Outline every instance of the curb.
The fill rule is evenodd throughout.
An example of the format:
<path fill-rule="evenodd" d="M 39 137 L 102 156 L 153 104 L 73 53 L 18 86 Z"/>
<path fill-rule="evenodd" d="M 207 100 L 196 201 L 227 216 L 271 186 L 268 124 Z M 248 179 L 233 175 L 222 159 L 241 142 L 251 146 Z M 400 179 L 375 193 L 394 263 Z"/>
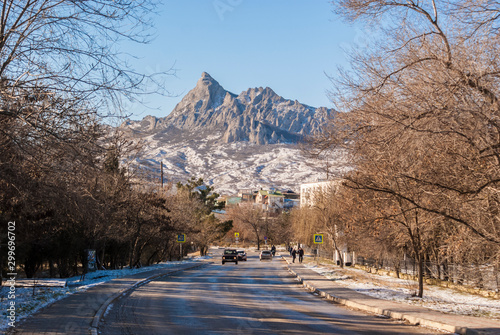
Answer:
<path fill-rule="evenodd" d="M 144 279 L 138 281 L 134 284 L 129 287 L 122 290 L 116 293 L 110 297 L 103 303 L 94 316 L 92 320 L 91 326 L 89 329 L 91 335 L 98 335 L 98 327 L 100 321 L 103 317 L 110 304 L 112 303 L 123 295 L 131 291 L 149 283 L 150 282 L 161 277 L 168 276 L 180 272 L 204 266 L 210 263 L 206 262 L 208 263 L 197 264 L 193 266 L 171 271 L 164 273 L 154 275 Z"/>
<path fill-rule="evenodd" d="M 327 300 L 356 309 L 386 316 L 394 319 L 407 321 L 413 325 L 422 325 L 462 335 L 480 335 L 484 333 L 465 327 L 456 326 L 435 321 L 398 312 L 391 310 L 374 307 L 332 295 L 323 291 L 319 290 L 309 283 L 305 281 L 294 271 L 290 267 L 290 263 L 286 258 L 282 256 L 282 259 L 287 263 L 288 271 L 295 276 L 305 289 L 311 292 L 315 292 Z"/>

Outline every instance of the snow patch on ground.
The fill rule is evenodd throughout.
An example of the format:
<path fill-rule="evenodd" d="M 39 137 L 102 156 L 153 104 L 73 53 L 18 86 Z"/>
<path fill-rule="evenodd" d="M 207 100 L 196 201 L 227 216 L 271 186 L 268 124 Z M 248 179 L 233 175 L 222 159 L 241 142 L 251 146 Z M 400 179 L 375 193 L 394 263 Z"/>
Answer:
<path fill-rule="evenodd" d="M 418 286 L 416 282 L 387 276 L 369 274 L 362 270 L 353 268 L 342 270 L 338 270 L 332 267 L 326 266 L 318 266 L 311 264 L 305 264 L 305 266 L 342 286 L 376 298 L 395 301 L 424 307 L 439 311 L 444 312 L 462 315 L 485 317 L 495 319 L 500 319 L 500 300 L 465 293 L 442 287 L 426 285 L 424 288 L 424 298 L 419 298 L 414 296 Z"/>
<path fill-rule="evenodd" d="M 15 294 L 16 314 L 16 323 L 25 318 L 35 313 L 41 309 L 76 292 L 84 291 L 93 286 L 118 278 L 143 272 L 159 269 L 169 268 L 179 264 L 195 261 L 199 261 L 210 258 L 208 255 L 203 257 L 195 257 L 188 261 L 161 263 L 145 267 L 134 269 L 125 268 L 120 270 L 101 270 L 86 274 L 84 280 L 79 276 L 68 278 L 66 287 L 38 287 L 16 288 Z M 2 333 L 8 328 L 7 309 L 7 303 L 12 300 L 7 300 L 7 294 L 9 287 L 3 285 L 0 289 L 0 305 L 2 306 L 0 324 L 0 333 Z"/>

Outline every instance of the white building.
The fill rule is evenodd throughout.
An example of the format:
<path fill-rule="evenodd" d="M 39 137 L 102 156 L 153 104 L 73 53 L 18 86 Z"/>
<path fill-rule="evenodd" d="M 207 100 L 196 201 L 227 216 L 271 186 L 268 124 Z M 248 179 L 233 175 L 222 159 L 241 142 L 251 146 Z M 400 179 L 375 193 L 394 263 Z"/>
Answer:
<path fill-rule="evenodd" d="M 333 180 L 316 182 L 301 184 L 300 189 L 300 207 L 308 206 L 312 206 L 315 202 L 315 198 L 322 194 L 326 194 L 331 192 L 335 192 L 341 184 L 341 179 L 336 179 L 338 180 Z"/>
<path fill-rule="evenodd" d="M 284 200 L 285 198 L 281 192 L 262 190 L 257 192 L 255 200 L 255 204 L 262 205 L 262 209 L 266 211 L 273 211 L 278 212 L 284 208 Z"/>
<path fill-rule="evenodd" d="M 337 180 L 333 180 L 316 182 L 301 184 L 300 191 L 300 207 L 305 207 L 314 205 L 317 198 L 337 191 L 341 184 L 342 180 L 338 179 Z M 355 261 L 354 252 L 348 252 L 348 245 L 343 245 L 339 248 L 342 255 L 343 261 L 347 264 L 354 264 Z M 340 264 L 340 256 L 338 251 L 335 251 L 333 259 L 338 264 Z"/>

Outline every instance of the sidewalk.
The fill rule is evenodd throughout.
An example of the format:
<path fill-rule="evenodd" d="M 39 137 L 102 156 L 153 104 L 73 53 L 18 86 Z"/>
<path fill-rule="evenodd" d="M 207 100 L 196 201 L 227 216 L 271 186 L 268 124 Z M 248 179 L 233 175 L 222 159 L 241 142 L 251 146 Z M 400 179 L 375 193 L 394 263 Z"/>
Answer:
<path fill-rule="evenodd" d="M 431 327 L 458 334 L 500 334 L 500 321 L 483 318 L 449 314 L 431 310 L 423 307 L 416 306 L 385 300 L 377 299 L 343 287 L 298 263 L 291 263 L 291 257 L 282 255 L 282 258 L 287 262 L 289 270 L 292 274 L 296 275 L 306 289 L 316 292 L 326 299 L 357 309 L 373 313 L 384 315 L 396 319 L 405 320 L 413 324 L 418 324 Z"/>
<path fill-rule="evenodd" d="M 94 286 L 83 292 L 79 292 L 71 295 L 50 305 L 34 315 L 16 324 L 15 329 L 9 329 L 6 334 L 63 334 L 72 335 L 91 334 L 96 333 L 97 324 L 107 308 L 112 302 L 117 297 L 132 287 L 139 286 L 147 282 L 156 278 L 207 264 L 206 262 L 184 263 L 168 269 L 160 269 L 144 272 L 129 276 L 114 279 L 110 281 Z"/>

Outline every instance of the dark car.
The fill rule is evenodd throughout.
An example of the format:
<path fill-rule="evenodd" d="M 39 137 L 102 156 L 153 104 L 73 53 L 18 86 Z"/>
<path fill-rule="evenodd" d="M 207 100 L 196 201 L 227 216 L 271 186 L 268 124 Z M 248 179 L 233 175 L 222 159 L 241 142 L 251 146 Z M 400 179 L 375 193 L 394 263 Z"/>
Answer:
<path fill-rule="evenodd" d="M 236 250 L 234 249 L 225 249 L 222 256 L 222 264 L 224 264 L 227 262 L 233 262 L 237 264 L 238 264 L 238 254 Z"/>
<path fill-rule="evenodd" d="M 239 250 L 237 251 L 238 255 L 238 260 L 241 261 L 247 261 L 247 255 L 245 251 L 243 250 Z"/>

